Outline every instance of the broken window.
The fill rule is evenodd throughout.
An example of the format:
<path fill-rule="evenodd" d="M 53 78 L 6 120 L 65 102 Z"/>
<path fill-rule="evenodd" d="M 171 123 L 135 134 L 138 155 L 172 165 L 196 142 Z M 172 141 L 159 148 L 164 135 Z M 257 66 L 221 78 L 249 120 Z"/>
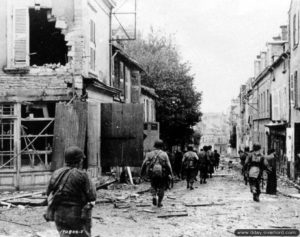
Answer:
<path fill-rule="evenodd" d="M 53 135 L 54 125 L 53 121 L 55 116 L 55 103 L 49 103 L 31 103 L 26 105 L 22 105 L 21 110 L 21 148 L 22 152 L 21 157 L 21 168 L 25 169 L 38 167 L 44 169 L 50 169 L 52 153 L 53 141 Z"/>
<path fill-rule="evenodd" d="M 3 169 L 13 169 L 14 167 L 15 161 L 14 157 L 15 153 L 14 138 L 15 133 L 14 130 L 15 127 L 14 106 L 13 104 L 0 104 L 0 167 Z"/>
<path fill-rule="evenodd" d="M 42 8 L 38 10 L 33 9 L 35 8 L 29 8 L 29 24 L 30 54 L 30 66 L 34 65 L 41 66 L 45 64 L 57 64 L 59 63 L 63 65 L 67 64 L 67 58 L 68 48 L 65 41 L 64 36 L 61 31 L 61 29 L 55 27 L 56 23 L 55 19 L 52 15 L 50 9 L 46 9 Z"/>

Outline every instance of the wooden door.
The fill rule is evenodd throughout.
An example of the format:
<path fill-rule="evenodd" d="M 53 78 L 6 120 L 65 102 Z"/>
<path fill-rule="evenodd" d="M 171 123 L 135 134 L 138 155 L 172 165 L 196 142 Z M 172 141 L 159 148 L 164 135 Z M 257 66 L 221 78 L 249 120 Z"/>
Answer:
<path fill-rule="evenodd" d="M 110 103 L 110 104 L 101 104 L 101 118 L 102 122 L 101 135 L 101 151 L 102 165 L 103 167 L 114 166 L 141 166 L 143 159 L 143 105 L 139 104 L 118 104 Z"/>
<path fill-rule="evenodd" d="M 64 151 L 67 147 L 75 145 L 79 147 L 83 150 L 85 149 L 87 128 L 87 103 L 78 101 L 73 102 L 75 103 L 69 105 L 64 103 L 58 103 L 56 106 L 55 116 L 53 148 L 53 154 L 51 167 L 53 171 L 54 170 L 64 166 Z"/>

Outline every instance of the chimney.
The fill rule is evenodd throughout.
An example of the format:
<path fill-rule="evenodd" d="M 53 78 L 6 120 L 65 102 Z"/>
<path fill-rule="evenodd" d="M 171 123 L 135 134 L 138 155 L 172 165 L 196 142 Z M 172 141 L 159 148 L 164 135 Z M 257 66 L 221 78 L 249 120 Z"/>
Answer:
<path fill-rule="evenodd" d="M 281 40 L 281 36 L 279 35 L 277 36 L 272 37 L 273 40 L 276 41 L 280 41 Z"/>
<path fill-rule="evenodd" d="M 254 62 L 254 76 L 255 78 L 260 74 L 261 68 L 260 69 L 261 63 L 259 59 L 256 59 Z"/>
<path fill-rule="evenodd" d="M 267 59 L 266 55 L 267 53 L 263 51 L 263 52 L 260 53 L 261 63 L 261 71 L 263 71 L 267 65 Z"/>
<path fill-rule="evenodd" d="M 286 25 L 282 25 L 281 27 L 280 25 L 281 31 L 281 37 L 283 41 L 287 41 L 288 39 L 288 26 Z"/>

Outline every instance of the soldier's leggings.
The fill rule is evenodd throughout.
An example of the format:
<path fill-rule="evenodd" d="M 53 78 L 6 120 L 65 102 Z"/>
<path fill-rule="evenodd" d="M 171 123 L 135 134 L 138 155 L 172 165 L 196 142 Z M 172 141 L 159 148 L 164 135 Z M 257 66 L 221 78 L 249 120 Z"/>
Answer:
<path fill-rule="evenodd" d="M 151 178 L 151 193 L 153 196 L 154 197 L 157 195 L 160 200 L 162 200 L 164 196 L 165 189 L 167 188 L 167 177 L 154 177 L 156 178 Z"/>
<path fill-rule="evenodd" d="M 255 194 L 260 195 L 260 180 L 259 178 L 255 178 L 249 177 L 249 179 L 250 189 L 251 193 Z"/>
<path fill-rule="evenodd" d="M 193 186 L 193 184 L 197 175 L 197 170 L 195 169 L 188 169 L 186 172 L 187 176 L 186 177 L 187 185 L 189 186 Z"/>

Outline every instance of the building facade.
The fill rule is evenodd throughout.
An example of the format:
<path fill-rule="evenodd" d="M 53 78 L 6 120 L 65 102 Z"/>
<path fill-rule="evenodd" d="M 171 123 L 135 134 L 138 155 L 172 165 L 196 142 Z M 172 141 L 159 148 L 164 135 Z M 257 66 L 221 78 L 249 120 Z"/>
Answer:
<path fill-rule="evenodd" d="M 95 178 L 101 174 L 102 161 L 108 158 L 101 148 L 104 138 L 102 128 L 102 118 L 106 104 L 119 104 L 113 107 L 115 112 L 114 116 L 120 111 L 128 116 L 120 121 L 124 124 L 141 124 L 140 133 L 136 130 L 136 134 L 125 136 L 127 139 L 138 138 L 141 142 L 130 141 L 140 146 L 133 148 L 142 160 L 143 124 L 143 107 L 140 103 L 141 89 L 141 67 L 132 59 L 128 57 L 120 50 L 113 48 L 111 41 L 111 14 L 116 2 L 109 0 L 68 0 L 64 1 L 52 0 L 2 0 L 0 10 L 1 26 L 0 39 L 2 50 L 0 58 L 0 187 L 6 189 L 16 189 L 37 188 L 45 185 L 48 181 L 52 171 L 62 166 L 64 162 L 62 158 L 65 147 L 76 144 L 86 152 L 87 160 L 84 165 L 91 177 Z M 115 124 L 111 130 L 118 133 L 119 126 Z M 133 121 L 130 113 L 135 116 Z"/>
<path fill-rule="evenodd" d="M 292 170 L 293 164 L 291 154 L 291 146 L 292 140 L 291 127 L 291 99 L 293 84 L 290 80 L 290 50 L 288 32 L 288 26 L 280 26 L 281 30 L 281 34 L 266 44 L 266 50 L 261 52 L 256 58 L 254 62 L 254 78 L 248 80 L 246 84 L 242 88 L 240 94 L 240 102 L 243 106 L 241 110 L 241 129 L 246 137 L 241 140 L 243 147 L 249 146 L 250 150 L 255 142 L 261 145 L 263 154 L 268 154 L 269 149 L 275 149 L 277 156 L 277 172 L 283 175 L 292 176 Z"/>

